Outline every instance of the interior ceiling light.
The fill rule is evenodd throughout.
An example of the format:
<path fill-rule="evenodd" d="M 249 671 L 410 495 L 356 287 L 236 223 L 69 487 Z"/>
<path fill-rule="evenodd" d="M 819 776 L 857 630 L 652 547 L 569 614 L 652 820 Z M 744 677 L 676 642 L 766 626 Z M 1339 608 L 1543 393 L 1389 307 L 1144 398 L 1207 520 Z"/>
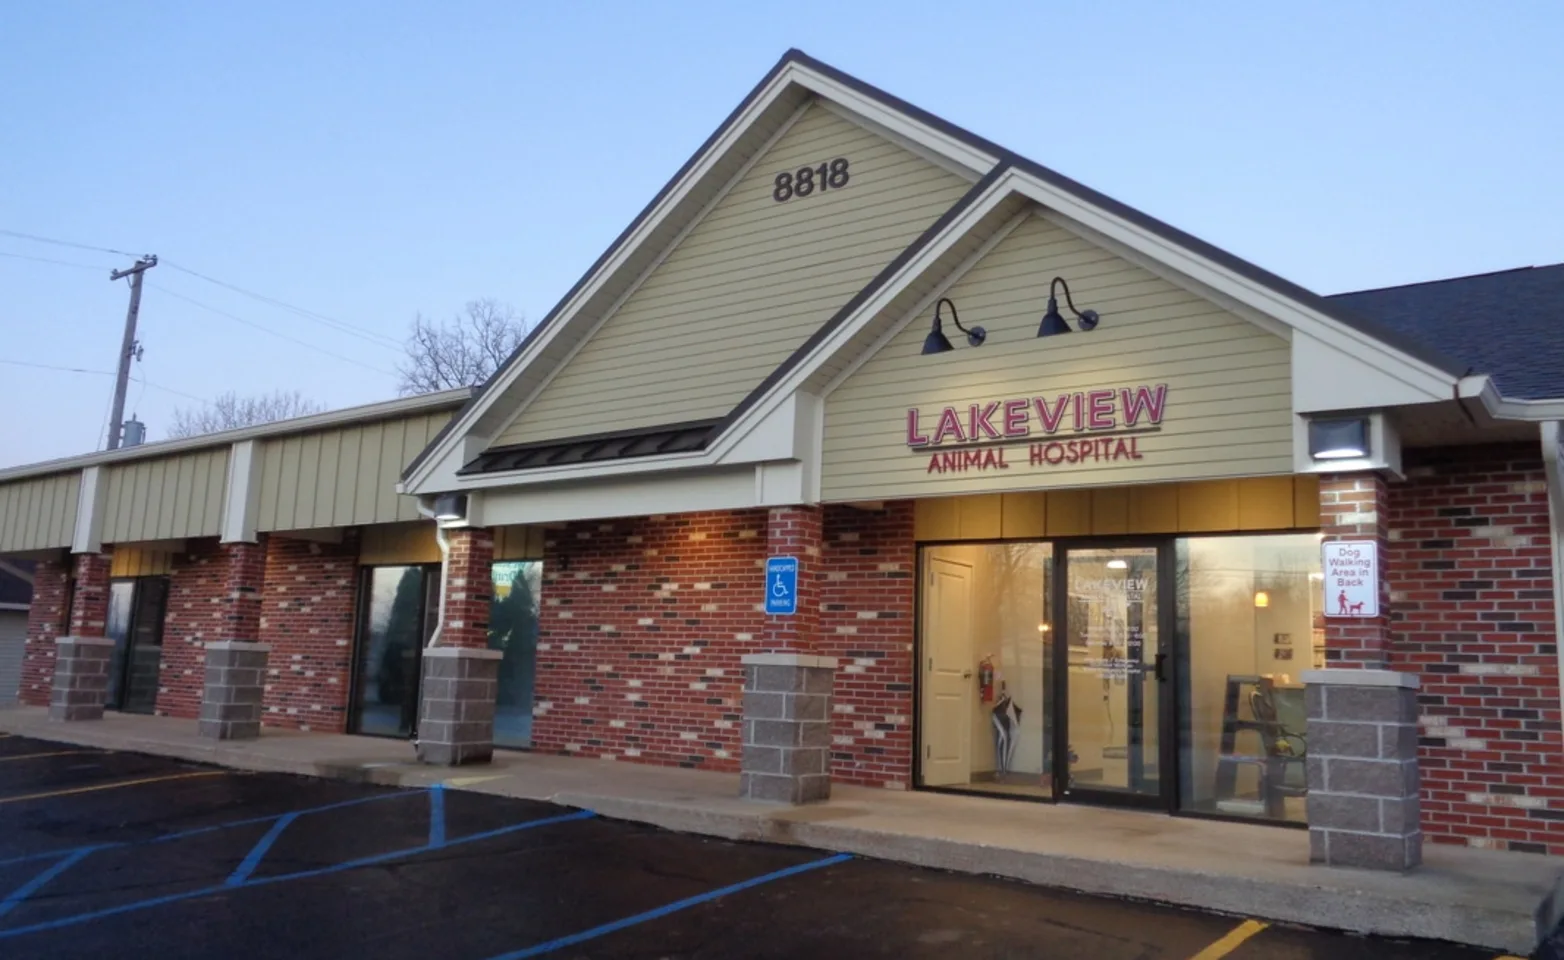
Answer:
<path fill-rule="evenodd" d="M 1088 331 L 1095 329 L 1100 321 L 1100 315 L 1094 310 L 1081 311 L 1076 309 L 1067 283 L 1062 277 L 1055 277 L 1050 283 L 1050 293 L 1046 311 L 1040 323 L 1037 336 L 1044 337 L 1073 332 L 1072 328 L 1059 312 L 1056 293 L 1057 288 L 1063 287 L 1066 303 L 1068 307 L 1077 319 L 1081 330 Z"/>
<path fill-rule="evenodd" d="M 958 330 L 966 335 L 969 345 L 974 347 L 982 345 L 986 339 L 986 332 L 982 326 L 974 326 L 969 330 L 960 323 L 955 304 L 948 298 L 941 298 L 937 301 L 931 329 L 924 342 L 921 354 L 928 355 L 951 351 L 953 346 L 942 330 L 942 309 L 948 305 L 952 322 Z"/>
<path fill-rule="evenodd" d="M 1254 596 L 1254 606 L 1257 608 L 1268 608 L 1270 604 L 1270 598 L 1266 591 L 1261 590 L 1256 592 Z"/>
<path fill-rule="evenodd" d="M 1106 565 L 1107 569 L 1116 570 L 1126 570 L 1128 566 L 1127 562 L 1122 559 L 1113 559 L 1108 561 Z"/>

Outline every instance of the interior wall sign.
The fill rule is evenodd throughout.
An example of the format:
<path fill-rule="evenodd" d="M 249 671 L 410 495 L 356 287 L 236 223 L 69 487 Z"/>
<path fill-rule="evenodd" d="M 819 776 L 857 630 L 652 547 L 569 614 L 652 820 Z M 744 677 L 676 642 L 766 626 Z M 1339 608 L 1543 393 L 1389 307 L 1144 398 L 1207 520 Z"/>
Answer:
<path fill-rule="evenodd" d="M 926 473 L 937 473 L 1009 469 L 1023 461 L 1008 459 L 1006 447 L 1030 441 L 1025 465 L 1033 468 L 1090 462 L 1143 459 L 1138 443 L 1142 435 L 1159 432 L 1167 409 L 1168 384 L 1108 388 L 1045 396 L 1004 399 L 969 405 L 964 411 L 950 405 L 931 415 L 910 407 L 906 416 L 906 444 L 916 452 L 938 447 L 957 448 L 931 452 Z"/>
<path fill-rule="evenodd" d="M 784 171 L 777 174 L 774 179 L 773 199 L 777 202 L 785 202 L 791 199 L 808 197 L 817 191 L 823 192 L 845 187 L 850 181 L 850 163 L 848 158 L 840 157 L 829 161 L 824 161 L 815 166 L 803 166 L 794 171 Z"/>

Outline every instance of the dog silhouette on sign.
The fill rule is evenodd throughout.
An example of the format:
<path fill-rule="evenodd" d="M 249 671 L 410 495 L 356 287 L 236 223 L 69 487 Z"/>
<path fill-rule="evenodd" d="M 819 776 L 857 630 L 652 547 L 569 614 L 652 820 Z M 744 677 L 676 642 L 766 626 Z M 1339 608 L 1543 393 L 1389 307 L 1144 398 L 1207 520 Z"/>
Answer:
<path fill-rule="evenodd" d="M 1366 602 L 1361 601 L 1350 605 L 1349 609 L 1350 615 L 1361 616 Z"/>

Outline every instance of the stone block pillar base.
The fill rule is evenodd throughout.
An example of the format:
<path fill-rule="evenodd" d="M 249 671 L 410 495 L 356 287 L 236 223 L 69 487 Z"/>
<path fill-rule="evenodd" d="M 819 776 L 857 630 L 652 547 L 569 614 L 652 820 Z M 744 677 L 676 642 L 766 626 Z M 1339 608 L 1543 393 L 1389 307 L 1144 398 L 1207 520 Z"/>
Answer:
<path fill-rule="evenodd" d="M 748 654 L 742 658 L 745 672 L 742 757 L 740 797 L 749 800 L 798 804 L 827 800 L 830 794 L 831 696 L 837 662 L 835 658 L 789 653 Z"/>
<path fill-rule="evenodd" d="M 1367 669 L 1305 670 L 1308 744 L 1307 773 L 1311 863 L 1405 872 L 1420 865 L 1422 856 L 1417 749 L 1417 676 L 1387 670 Z"/>
<path fill-rule="evenodd" d="M 205 648 L 205 675 L 199 729 L 200 736 L 221 740 L 257 738 L 260 732 L 264 684 L 270 646 L 265 644 L 237 641 L 209 642 Z"/>
<path fill-rule="evenodd" d="M 467 647 L 436 647 L 423 650 L 422 661 L 421 713 L 416 744 L 418 760 L 423 763 L 452 766 L 490 761 L 493 753 L 493 727 L 501 651 Z"/>
<path fill-rule="evenodd" d="M 64 721 L 95 720 L 102 718 L 108 693 L 110 672 L 115 641 L 102 637 L 63 636 L 56 639 L 56 656 L 48 716 L 50 720 Z"/>

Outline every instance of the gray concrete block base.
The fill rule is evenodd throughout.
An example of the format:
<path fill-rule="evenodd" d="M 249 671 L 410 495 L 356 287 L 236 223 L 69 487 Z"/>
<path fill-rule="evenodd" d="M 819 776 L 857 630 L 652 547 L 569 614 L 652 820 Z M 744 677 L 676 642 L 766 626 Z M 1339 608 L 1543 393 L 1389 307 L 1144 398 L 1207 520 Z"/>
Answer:
<path fill-rule="evenodd" d="M 264 682 L 270 647 L 264 644 L 239 641 L 215 641 L 205 645 L 205 672 L 202 703 L 197 729 L 201 736 L 219 740 L 255 739 L 260 733 Z"/>
<path fill-rule="evenodd" d="M 743 657 L 745 676 L 740 794 L 743 799 L 775 803 L 802 804 L 828 800 L 831 792 L 829 765 L 831 702 L 836 659 L 798 654 L 756 654 Z"/>
<path fill-rule="evenodd" d="M 101 637 L 82 637 L 64 636 L 56 639 L 56 657 L 48 716 L 50 720 L 59 721 L 99 720 L 103 717 L 115 644 L 113 640 Z"/>
<path fill-rule="evenodd" d="M 501 651 L 451 647 L 436 647 L 424 649 L 421 712 L 416 743 L 418 760 L 425 764 L 449 766 L 489 762 L 493 755 L 493 726 Z"/>
<path fill-rule="evenodd" d="M 1311 863 L 1401 872 L 1413 869 L 1422 863 L 1423 837 L 1420 827 L 1420 775 L 1416 749 L 1417 677 L 1386 670 L 1336 669 L 1304 672 L 1308 721 L 1308 815 Z"/>

